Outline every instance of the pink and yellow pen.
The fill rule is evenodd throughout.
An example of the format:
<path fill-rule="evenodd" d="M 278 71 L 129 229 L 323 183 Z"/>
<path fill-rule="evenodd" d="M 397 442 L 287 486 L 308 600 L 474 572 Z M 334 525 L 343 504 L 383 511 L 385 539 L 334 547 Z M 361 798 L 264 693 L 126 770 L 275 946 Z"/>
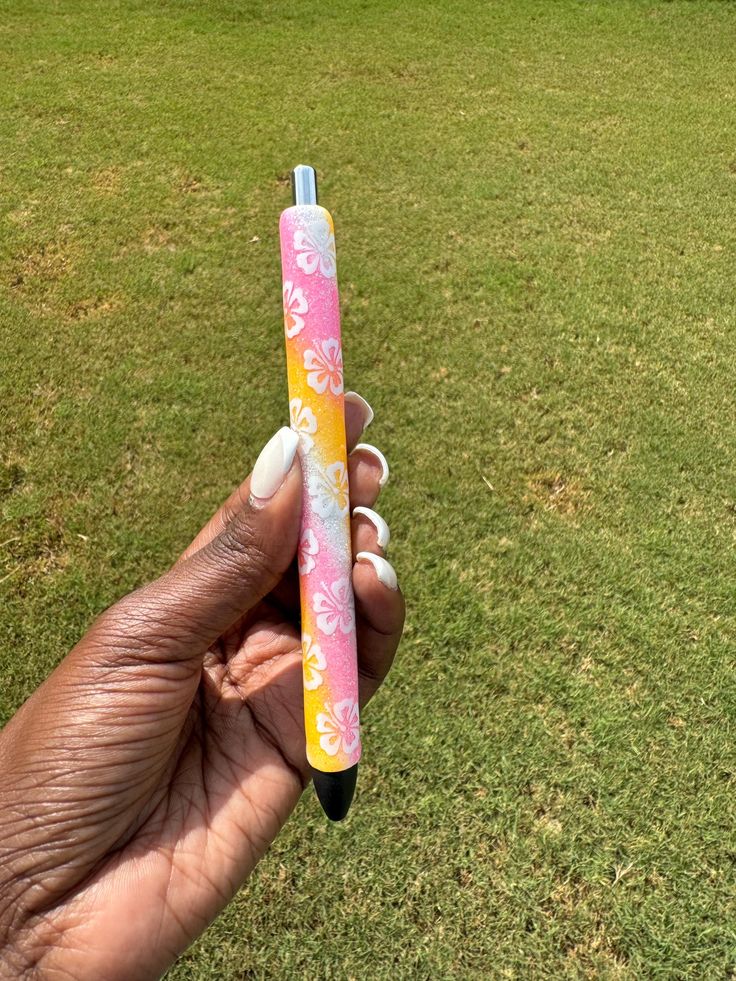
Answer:
<path fill-rule="evenodd" d="M 357 649 L 352 574 L 351 532 L 344 408 L 343 363 L 333 221 L 329 212 L 317 203 L 316 173 L 311 167 L 299 165 L 292 172 L 293 206 L 282 212 L 280 224 L 284 317 L 291 427 L 299 434 L 299 454 L 303 478 L 302 517 L 298 554 L 301 612 L 303 682 L 306 749 L 320 803 L 330 820 L 341 820 L 348 812 L 354 793 L 361 750 L 358 696 Z"/>

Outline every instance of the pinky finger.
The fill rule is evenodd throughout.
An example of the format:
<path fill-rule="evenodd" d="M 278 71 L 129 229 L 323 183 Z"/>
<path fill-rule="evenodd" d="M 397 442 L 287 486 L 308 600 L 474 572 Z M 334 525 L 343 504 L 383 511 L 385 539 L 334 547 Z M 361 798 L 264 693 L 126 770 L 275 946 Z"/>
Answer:
<path fill-rule="evenodd" d="M 405 613 L 404 598 L 398 587 L 395 571 L 385 558 L 370 552 L 359 552 L 353 570 L 353 583 L 355 598 L 359 673 L 361 704 L 365 704 L 375 692 L 389 671 L 402 633 Z"/>

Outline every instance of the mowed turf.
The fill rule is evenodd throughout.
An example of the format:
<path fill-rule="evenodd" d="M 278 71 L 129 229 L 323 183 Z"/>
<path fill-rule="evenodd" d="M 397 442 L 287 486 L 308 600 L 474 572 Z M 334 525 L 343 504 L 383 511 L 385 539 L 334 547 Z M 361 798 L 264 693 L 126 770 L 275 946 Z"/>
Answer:
<path fill-rule="evenodd" d="M 735 835 L 736 347 L 734 196 L 736 192 L 736 4 L 725 2 L 476 2 L 77 2 L 15 0 L 2 3 L 0 102 L 2 442 L 0 710 L 8 718 L 107 604 L 163 571 L 251 466 L 262 444 L 287 417 L 277 226 L 293 164 L 315 164 L 337 230 L 347 381 L 377 410 L 369 438 L 385 451 L 393 472 L 379 506 L 393 530 L 390 553 L 408 600 L 408 627 L 393 674 L 364 717 L 365 754 L 356 806 L 344 826 L 328 826 L 310 792 L 245 889 L 169 974 L 174 979 L 618 978 L 727 977 L 736 969 Z"/>

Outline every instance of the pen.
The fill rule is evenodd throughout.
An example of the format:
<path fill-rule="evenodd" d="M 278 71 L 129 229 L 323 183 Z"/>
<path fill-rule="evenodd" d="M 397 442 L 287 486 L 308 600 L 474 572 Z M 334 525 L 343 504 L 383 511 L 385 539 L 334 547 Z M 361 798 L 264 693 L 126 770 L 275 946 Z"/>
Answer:
<path fill-rule="evenodd" d="M 303 479 L 302 512 L 298 554 L 306 751 L 317 795 L 327 817 L 336 821 L 346 817 L 354 793 L 361 750 L 359 721 L 357 653 L 352 575 L 351 533 L 344 409 L 343 366 L 333 221 L 329 212 L 318 204 L 315 169 L 300 164 L 291 173 L 293 206 L 282 212 L 280 224 L 285 336 L 291 425 L 299 435 L 299 454 Z"/>

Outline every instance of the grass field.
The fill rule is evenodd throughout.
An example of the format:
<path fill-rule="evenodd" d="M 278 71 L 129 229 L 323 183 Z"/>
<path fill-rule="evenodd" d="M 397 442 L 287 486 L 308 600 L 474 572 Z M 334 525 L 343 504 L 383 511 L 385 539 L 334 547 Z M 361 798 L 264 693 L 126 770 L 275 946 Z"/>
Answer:
<path fill-rule="evenodd" d="M 7 719 L 108 603 L 162 571 L 245 472 L 286 413 L 277 221 L 289 198 L 285 175 L 296 162 L 314 163 L 337 227 L 348 385 L 367 396 L 377 412 L 370 438 L 386 452 L 393 474 L 380 506 L 392 529 L 391 555 L 408 600 L 408 628 L 393 675 L 365 716 L 366 754 L 357 804 L 345 826 L 327 826 L 311 793 L 246 888 L 169 975 L 173 979 L 725 978 L 736 972 L 735 724 L 736 340 L 734 197 L 736 190 L 736 3 L 714 1 L 314 2 L 4 0 L 0 27 L 2 467 L 0 712 Z"/>

